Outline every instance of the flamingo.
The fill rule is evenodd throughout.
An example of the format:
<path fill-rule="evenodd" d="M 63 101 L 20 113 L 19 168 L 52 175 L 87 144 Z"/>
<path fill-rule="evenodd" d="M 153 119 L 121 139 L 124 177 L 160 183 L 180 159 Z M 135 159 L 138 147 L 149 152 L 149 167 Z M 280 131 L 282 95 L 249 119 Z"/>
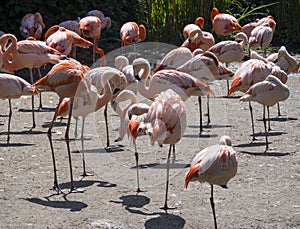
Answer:
<path fill-rule="evenodd" d="M 59 62 L 64 56 L 58 51 L 48 46 L 42 41 L 28 40 L 17 41 L 17 38 L 12 34 L 6 34 L 0 37 L 0 44 L 5 50 L 2 55 L 2 64 L 4 67 L 4 71 L 8 71 L 10 73 L 14 73 L 14 71 L 25 68 L 28 68 L 30 72 L 31 83 L 32 85 L 34 80 L 33 78 L 32 69 L 37 68 L 48 63 L 55 64 Z M 33 128 L 35 127 L 34 104 L 34 98 L 32 95 L 32 108 Z"/>
<path fill-rule="evenodd" d="M 67 126 L 65 134 L 65 139 L 67 147 L 69 161 L 70 173 L 70 192 L 79 192 L 84 191 L 75 188 L 73 180 L 72 165 L 71 159 L 71 155 L 69 143 L 69 134 L 70 122 L 72 114 L 74 98 L 78 96 L 83 97 L 88 104 L 91 104 L 91 98 L 88 85 L 83 75 L 87 72 L 88 68 L 77 61 L 73 59 L 69 59 L 61 62 L 53 66 L 49 72 L 42 78 L 32 85 L 38 89 L 55 92 L 59 97 L 59 102 L 57 107 L 59 107 L 63 99 L 67 97 L 71 98 L 70 110 L 69 113 Z M 54 188 L 58 193 L 62 192 L 58 184 L 57 178 L 56 165 L 51 133 L 58 109 L 56 109 L 55 113 L 50 125 L 47 133 L 50 144 L 51 151 L 52 155 L 54 174 Z"/>
<path fill-rule="evenodd" d="M 34 13 L 36 14 L 26 14 L 22 19 L 20 28 L 19 28 L 21 33 L 24 38 L 27 38 L 31 36 L 38 40 L 40 40 L 42 32 L 42 31 L 45 27 L 45 24 L 43 23 L 43 19 L 40 13 L 38 12 Z"/>
<path fill-rule="evenodd" d="M 101 34 L 101 26 L 102 22 L 101 21 L 98 17 L 94 16 L 86 16 L 79 21 L 79 29 L 85 37 L 89 37 L 93 38 L 93 45 L 94 43 L 93 50 L 93 64 L 95 61 L 95 54 L 96 52 L 100 54 L 101 58 L 101 62 L 102 66 L 105 66 L 106 65 L 106 61 L 104 51 L 100 48 L 98 46 L 98 42 L 100 38 Z"/>
<path fill-rule="evenodd" d="M 89 176 L 92 174 L 87 173 L 86 170 L 84 152 L 84 126 L 86 117 L 91 113 L 96 112 L 108 103 L 111 99 L 113 95 L 111 87 L 108 81 L 113 77 L 118 76 L 119 72 L 118 72 L 113 69 L 109 69 L 104 72 L 101 78 L 101 83 L 104 88 L 102 95 L 99 95 L 97 88 L 93 85 L 90 86 L 91 104 L 85 103 L 83 97 L 75 97 L 74 102 L 72 115 L 76 119 L 75 138 L 77 134 L 77 125 L 78 117 L 82 117 L 81 136 L 82 160 L 83 158 L 83 173 L 81 176 L 86 177 L 84 176 Z M 58 109 L 56 116 L 64 116 L 68 114 L 71 106 L 71 98 L 64 98 Z M 119 76 L 122 77 L 122 75 Z"/>
<path fill-rule="evenodd" d="M 244 25 L 242 28 L 242 30 L 247 36 L 249 39 L 252 30 L 256 27 L 264 24 L 269 22 L 270 20 L 274 20 L 274 19 L 271 15 L 267 15 L 269 16 L 260 19 L 256 19 L 256 21 L 254 22 L 249 23 Z M 274 29 L 275 31 L 275 28 Z"/>
<path fill-rule="evenodd" d="M 272 40 L 276 25 L 275 21 L 272 19 L 271 18 L 268 22 L 258 26 L 254 28 L 251 32 L 249 39 L 249 49 L 256 49 L 260 47 L 263 49 L 264 49 L 264 57 L 266 57 L 266 49 L 270 44 Z"/>
<path fill-rule="evenodd" d="M 15 99 L 19 98 L 24 95 L 31 95 L 38 94 L 38 91 L 30 84 L 26 81 L 20 77 L 13 75 L 4 73 L 0 73 L 0 98 L 3 99 L 8 99 L 9 103 L 9 115 L 8 124 L 7 139 L 7 143 L 9 143 L 10 139 L 10 127 L 12 114 L 11 99 Z"/>
<path fill-rule="evenodd" d="M 255 51 L 251 51 L 250 58 L 253 59 L 258 59 L 262 60 L 266 63 L 269 62 L 273 63 L 278 66 L 284 71 L 285 71 L 287 75 L 296 70 L 297 66 L 297 62 L 296 58 L 289 54 L 289 52 L 287 51 L 285 46 L 281 46 L 277 53 L 274 53 L 265 58 L 261 56 L 256 52 Z"/>
<path fill-rule="evenodd" d="M 104 66 L 106 67 L 100 67 L 94 68 L 89 71 L 89 75 L 91 79 L 91 84 L 95 86 L 97 89 L 99 94 L 101 94 L 103 89 L 102 79 L 103 75 L 106 71 L 115 72 L 115 76 L 111 77 L 110 82 L 109 80 L 113 93 L 111 100 L 115 98 L 119 93 L 127 87 L 127 81 L 125 75 L 120 71 L 112 67 Z M 104 110 L 104 115 L 106 127 L 106 137 L 107 143 L 106 141 L 106 146 L 107 150 L 110 145 L 109 133 L 107 115 L 107 111 L 108 107 L 106 103 Z"/>
<path fill-rule="evenodd" d="M 266 124 L 265 109 L 266 105 L 267 107 L 272 106 L 281 101 L 285 100 L 289 97 L 290 93 L 289 89 L 288 89 L 287 85 L 283 84 L 278 78 L 272 75 L 269 75 L 264 81 L 256 83 L 257 84 L 252 85 L 246 93 L 240 99 L 240 101 L 255 101 L 263 105 L 263 119 L 265 131 L 266 147 L 265 151 L 266 153 L 269 148 L 268 143 L 268 136 Z"/>
<path fill-rule="evenodd" d="M 241 42 L 232 41 L 228 40 L 226 41 L 222 41 L 214 45 L 207 50 L 215 54 L 219 61 L 224 62 L 226 63 L 226 67 L 228 67 L 228 63 L 234 62 L 238 62 L 242 61 L 245 55 L 244 52 L 244 46 L 248 44 L 248 39 L 245 33 L 241 32 L 240 32 L 235 36 L 235 40 L 241 40 Z M 227 79 L 227 94 L 229 90 L 229 82 Z"/>
<path fill-rule="evenodd" d="M 190 24 L 186 25 L 183 29 L 183 35 L 184 39 L 185 39 L 189 38 L 190 32 L 191 32 L 196 29 L 199 29 L 200 27 L 201 31 L 204 27 L 204 19 L 203 17 L 199 17 L 195 19 L 195 23 L 194 24 Z"/>
<path fill-rule="evenodd" d="M 194 29 L 189 32 L 189 35 L 181 46 L 182 47 L 186 47 L 193 51 L 198 48 L 202 49 L 204 51 L 208 50 L 209 48 L 215 44 L 215 41 L 213 36 L 211 33 L 204 31 L 201 30 L 198 26 L 194 25 Z"/>
<path fill-rule="evenodd" d="M 101 28 L 102 30 L 106 28 L 109 29 L 111 26 L 111 18 L 109 17 L 105 17 L 102 11 L 98 10 L 92 10 L 87 13 L 87 16 L 95 16 L 99 18 L 100 18 L 101 22 Z"/>
<path fill-rule="evenodd" d="M 45 34 L 45 40 L 46 44 L 53 48 L 57 50 L 61 53 L 66 56 L 70 54 L 72 49 L 74 46 L 84 48 L 88 48 L 93 44 L 76 33 L 63 27 L 61 27 L 57 25 L 55 25 L 50 28 Z"/>
<path fill-rule="evenodd" d="M 200 96 L 207 95 L 214 96 L 214 94 L 207 84 L 195 78 L 189 74 L 176 70 L 161 70 L 155 73 L 151 78 L 149 82 L 149 86 L 145 86 L 150 73 L 150 66 L 148 61 L 143 58 L 138 58 L 133 61 L 134 74 L 137 80 L 137 88 L 139 93 L 146 98 L 151 99 L 155 98 L 155 95 L 161 92 L 170 88 L 174 90 L 181 97 L 183 101 L 187 100 L 191 96 Z M 202 113 L 200 113 L 200 134 L 203 130 L 202 125 Z M 140 70 L 143 70 L 140 76 L 139 77 Z"/>
<path fill-rule="evenodd" d="M 168 206 L 167 202 L 168 196 L 169 176 L 170 158 L 172 147 L 175 154 L 175 144 L 179 142 L 185 130 L 187 125 L 186 118 L 186 108 L 184 103 L 179 95 L 171 89 L 167 90 L 162 92 L 156 97 L 154 101 L 150 106 L 148 112 L 140 116 L 137 116 L 136 119 L 131 119 L 128 124 L 128 131 L 135 145 L 135 149 L 137 172 L 137 179 L 138 177 L 138 154 L 135 142 L 137 137 L 146 134 L 150 135 L 151 142 L 152 146 L 156 141 L 161 146 L 164 144 L 169 144 L 169 151 L 167 159 L 167 173 L 166 186 L 165 201 L 164 205 L 161 209 L 165 210 L 172 209 Z M 140 191 L 139 184 L 139 178 L 138 181 L 138 192 Z"/>
<path fill-rule="evenodd" d="M 287 74 L 278 67 L 273 65 L 269 63 L 265 63 L 264 61 L 256 59 L 251 59 L 244 62 L 240 66 L 235 73 L 235 75 L 229 91 L 228 96 L 230 96 L 233 92 L 237 91 L 246 92 L 253 85 L 266 79 L 267 76 L 271 74 L 275 76 L 281 80 L 281 82 L 286 83 L 287 79 L 288 79 Z M 256 140 L 254 130 L 254 123 L 253 119 L 252 106 L 249 100 L 249 108 L 251 117 L 252 131 L 252 141 Z"/>
<path fill-rule="evenodd" d="M 129 120 L 131 119 L 133 115 L 137 115 L 135 116 L 141 115 L 148 112 L 150 106 L 144 103 L 139 103 L 138 104 L 136 95 L 130 90 L 125 90 L 121 91 L 119 95 L 112 101 L 112 107 L 115 112 L 119 115 L 120 119 L 120 124 L 118 129 L 119 133 L 119 135 L 115 142 L 122 141 L 126 133 L 127 128 Z M 120 105 L 120 103 L 128 100 L 131 102 L 123 108 Z"/>
<path fill-rule="evenodd" d="M 138 25 L 137 23 L 133 22 L 125 22 L 127 23 L 123 24 L 120 30 L 120 35 L 122 42 L 121 46 L 124 47 L 129 44 L 132 44 L 140 42 L 145 40 L 146 36 L 146 29 L 144 25 Z"/>
<path fill-rule="evenodd" d="M 213 185 L 218 185 L 223 188 L 227 188 L 227 183 L 236 175 L 237 171 L 238 164 L 235 150 L 233 149 L 230 137 L 226 136 L 222 136 L 220 140 L 219 144 L 210 146 L 200 151 L 194 158 L 191 163 L 190 169 L 186 176 L 185 181 L 185 188 L 189 187 L 188 186 L 189 182 L 194 181 L 198 181 L 201 183 L 206 182 L 210 184 L 211 188 L 211 194 L 210 201 L 213 214 L 215 228 L 217 228 L 217 222 L 215 212 L 215 206 L 213 194 Z"/>
<path fill-rule="evenodd" d="M 219 13 L 218 9 L 215 7 L 214 7 L 211 12 L 210 18 L 212 22 L 214 31 L 216 34 L 217 35 L 227 36 L 231 34 L 236 31 L 240 31 L 242 28 L 235 17 L 229 14 L 223 13 Z"/>

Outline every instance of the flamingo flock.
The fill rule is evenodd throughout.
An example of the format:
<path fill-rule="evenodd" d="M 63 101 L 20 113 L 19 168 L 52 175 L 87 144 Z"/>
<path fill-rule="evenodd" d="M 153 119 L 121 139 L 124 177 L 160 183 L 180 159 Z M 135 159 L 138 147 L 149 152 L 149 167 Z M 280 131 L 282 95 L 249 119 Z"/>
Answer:
<path fill-rule="evenodd" d="M 118 56 L 115 61 L 115 66 L 107 66 L 104 50 L 98 46 L 102 30 L 111 26 L 111 17 L 105 17 L 102 11 L 92 9 L 85 17 L 67 21 L 52 26 L 45 32 L 44 41 L 40 40 L 45 25 L 41 13 L 26 14 L 21 22 L 20 33 L 26 39 L 18 41 L 15 35 L 7 33 L 0 36 L 0 99 L 9 99 L 9 111 L 6 141 L 9 145 L 12 139 L 10 128 L 12 113 L 11 99 L 16 99 L 26 95 L 32 95 L 32 105 L 33 129 L 36 125 L 34 113 L 34 97 L 45 91 L 56 93 L 59 99 L 47 132 L 51 152 L 54 176 L 54 190 L 59 194 L 63 192 L 58 181 L 54 142 L 52 138 L 52 130 L 58 116 L 69 116 L 64 139 L 66 143 L 70 174 L 70 193 L 85 191 L 76 187 L 74 183 L 69 133 L 72 116 L 76 119 L 76 139 L 78 118 L 82 117 L 81 134 L 81 148 L 83 163 L 83 177 L 87 176 L 84 153 L 84 125 L 86 117 L 104 107 L 107 138 L 106 150 L 111 146 L 108 131 L 107 107 L 110 102 L 114 111 L 119 115 L 119 135 L 114 142 L 124 141 L 126 133 L 134 145 L 137 174 L 137 193 L 141 192 L 139 176 L 139 156 L 137 148 L 138 137 L 147 135 L 152 146 L 157 142 L 159 146 L 170 145 L 167 157 L 167 172 L 164 205 L 160 208 L 166 211 L 174 208 L 168 205 L 169 176 L 171 151 L 175 156 L 175 145 L 185 140 L 183 137 L 189 121 L 187 117 L 189 110 L 186 106 L 186 101 L 193 96 L 198 96 L 200 115 L 200 137 L 203 130 L 202 119 L 201 96 L 216 99 L 216 94 L 209 86 L 216 80 L 227 80 L 228 90 L 226 96 L 229 102 L 234 93 L 244 93 L 240 98 L 240 102 L 248 102 L 251 115 L 252 129 L 252 141 L 257 141 L 251 102 L 256 102 L 263 105 L 263 119 L 265 134 L 265 155 L 270 149 L 268 138 L 271 128 L 267 129 L 265 107 L 267 107 L 269 120 L 269 107 L 278 104 L 278 115 L 281 115 L 279 111 L 279 103 L 288 99 L 291 93 L 287 87 L 288 75 L 297 70 L 297 61 L 283 46 L 275 53 L 267 57 L 266 50 L 271 43 L 275 32 L 276 22 L 271 15 L 242 26 L 235 17 L 226 13 L 221 13 L 214 7 L 211 12 L 210 18 L 213 26 L 213 34 L 204 30 L 204 17 L 197 17 L 194 23 L 186 25 L 183 29 L 183 44 L 163 56 L 156 68 L 152 70 L 148 59 L 141 57 L 134 59 L 131 66 L 126 56 Z M 212 188 L 210 200 L 214 221 L 214 227 L 218 228 L 212 186 L 217 185 L 227 189 L 227 183 L 236 175 L 238 166 L 237 156 L 229 136 L 222 136 L 219 143 L 203 149 L 192 160 L 183 185 L 187 188 L 190 181 L 208 182 Z M 147 33 L 145 25 L 131 21 L 123 24 L 120 28 L 120 36 L 122 51 L 128 46 L 145 41 Z M 78 61 L 74 51 L 76 47 L 83 48 L 93 48 L 93 63 L 96 63 L 96 53 L 100 54 L 101 66 L 91 68 Z M 46 75 L 34 82 L 32 70 L 48 64 L 52 66 Z M 15 74 L 15 71 L 26 68 L 30 70 L 31 84 Z M 215 36 L 225 36 L 234 35 L 235 40 L 226 40 L 215 43 Z M 146 99 L 148 104 L 138 102 L 137 93 Z M 228 66 L 235 61 L 239 66 L 236 71 Z M 124 109 L 119 104 L 125 101 L 131 101 Z M 263 50 L 263 57 L 257 52 L 259 48 Z M 208 123 L 213 122 L 210 118 L 208 105 Z M 244 60 L 248 54 L 250 59 Z"/>

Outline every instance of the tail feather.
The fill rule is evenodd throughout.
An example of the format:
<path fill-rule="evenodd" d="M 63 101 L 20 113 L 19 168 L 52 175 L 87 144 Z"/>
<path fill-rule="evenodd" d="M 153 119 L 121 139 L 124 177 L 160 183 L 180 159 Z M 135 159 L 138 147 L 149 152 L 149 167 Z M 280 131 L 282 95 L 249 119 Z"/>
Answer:
<path fill-rule="evenodd" d="M 187 188 L 189 183 L 192 179 L 193 178 L 197 176 L 200 170 L 200 164 L 198 163 L 190 167 L 190 169 L 187 175 L 186 174 L 185 183 L 185 188 Z"/>
<path fill-rule="evenodd" d="M 229 96 L 238 89 L 236 89 L 236 88 L 241 85 L 242 81 L 242 79 L 239 75 L 238 77 L 236 77 L 233 81 L 231 85 L 231 87 L 228 93 L 228 97 Z"/>

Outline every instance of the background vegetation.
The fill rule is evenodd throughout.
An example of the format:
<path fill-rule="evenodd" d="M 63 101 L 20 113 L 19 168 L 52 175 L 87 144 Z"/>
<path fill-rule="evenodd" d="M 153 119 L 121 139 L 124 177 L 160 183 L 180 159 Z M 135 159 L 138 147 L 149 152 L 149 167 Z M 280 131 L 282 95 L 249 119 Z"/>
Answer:
<path fill-rule="evenodd" d="M 96 9 L 102 10 L 105 15 L 111 17 L 112 21 L 112 26 L 109 30 L 104 30 L 100 42 L 114 43 L 114 46 L 120 47 L 119 36 L 119 29 L 124 22 L 130 21 L 134 21 L 145 24 L 147 28 L 147 41 L 157 41 L 179 45 L 183 42 L 182 34 L 182 30 L 185 25 L 189 23 L 193 23 L 196 17 L 201 16 L 205 18 L 205 26 L 204 30 L 212 32 L 212 27 L 209 15 L 213 6 L 215 6 L 222 12 L 227 12 L 233 15 L 239 19 L 241 25 L 267 15 L 273 15 L 277 24 L 276 29 L 272 44 L 274 46 L 286 45 L 292 52 L 300 52 L 300 25 L 299 21 L 300 7 L 300 0 L 279 0 L 276 2 L 269 0 L 254 1 L 240 0 L 217 0 L 213 1 L 205 0 L 133 0 L 129 1 L 123 0 L 100 0 L 93 1 L 75 0 L 69 1 L 53 0 L 49 1 L 33 0 L 2 0 L 0 8 L 0 30 L 5 32 L 14 34 L 20 39 L 22 38 L 19 31 L 20 22 L 25 14 L 39 12 L 42 14 L 46 28 L 44 32 L 53 25 L 69 19 L 76 20 L 78 17 L 83 18 L 89 10 Z"/>

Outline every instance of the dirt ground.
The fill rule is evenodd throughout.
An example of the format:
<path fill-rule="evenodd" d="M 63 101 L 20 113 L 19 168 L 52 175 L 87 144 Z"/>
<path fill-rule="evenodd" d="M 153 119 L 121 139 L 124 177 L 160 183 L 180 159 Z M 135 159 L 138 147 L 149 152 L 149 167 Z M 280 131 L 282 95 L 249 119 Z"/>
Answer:
<path fill-rule="evenodd" d="M 1 215 L 0 228 L 158 228 L 213 228 L 213 218 L 209 200 L 211 187 L 207 184 L 190 183 L 188 188 L 184 189 L 184 180 L 191 160 L 202 149 L 217 142 L 223 133 L 231 136 L 238 158 L 238 172 L 228 185 L 228 189 L 214 187 L 217 220 L 219 228 L 300 228 L 300 134 L 300 89 L 299 74 L 290 74 L 287 84 L 291 93 L 289 98 L 280 104 L 282 116 L 277 117 L 277 106 L 271 108 L 271 130 L 269 134 L 270 150 L 264 155 L 265 142 L 262 118 L 262 105 L 254 103 L 255 131 L 259 139 L 251 144 L 251 125 L 248 104 L 239 102 L 240 93 L 235 93 L 233 98 L 228 99 L 222 97 L 226 92 L 226 81 L 213 82 L 211 86 L 217 97 L 210 100 L 211 124 L 205 127 L 204 133 L 199 137 L 199 115 L 197 98 L 190 98 L 186 103 L 188 110 L 188 126 L 181 141 L 176 145 L 176 160 L 171 163 L 169 195 L 169 205 L 177 208 L 166 213 L 160 209 L 164 201 L 166 170 L 167 144 L 161 148 L 156 144 L 152 147 L 147 136 L 139 138 L 137 142 L 140 155 L 140 185 L 145 192 L 136 194 L 136 170 L 133 146 L 127 138 L 117 144 L 113 141 L 118 135 L 119 118 L 109 105 L 108 112 L 111 147 L 109 152 L 105 151 L 106 137 L 103 109 L 87 117 L 85 131 L 85 152 L 87 163 L 87 170 L 94 175 L 81 179 L 82 167 L 81 145 L 79 138 L 74 140 L 74 118 L 70 129 L 73 171 L 76 186 L 85 189 L 85 193 L 68 193 L 70 185 L 70 177 L 67 150 L 64 138 L 66 119 L 57 122 L 53 130 L 53 138 L 58 170 L 58 181 L 65 194 L 57 195 L 53 188 L 53 170 L 50 147 L 47 136 L 47 129 L 54 113 L 46 109 L 36 112 L 37 127 L 31 131 L 31 97 L 26 96 L 13 101 L 12 131 L 10 145 L 6 144 L 8 101 L 1 99 L 0 134 L 0 193 Z M 43 106 L 47 108 L 54 108 L 59 98 L 53 93 L 47 92 L 42 94 Z M 203 97 L 203 108 L 206 113 L 206 99 Z M 34 100 L 38 107 L 38 97 Z"/>

